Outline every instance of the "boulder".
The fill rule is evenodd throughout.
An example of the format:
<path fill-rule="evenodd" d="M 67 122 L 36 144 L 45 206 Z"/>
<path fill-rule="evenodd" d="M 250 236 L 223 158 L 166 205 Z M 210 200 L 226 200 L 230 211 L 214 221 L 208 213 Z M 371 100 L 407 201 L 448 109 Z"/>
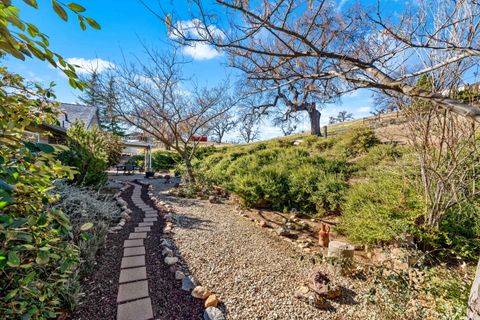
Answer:
<path fill-rule="evenodd" d="M 221 310 L 215 307 L 208 307 L 204 312 L 204 320 L 226 320 L 226 318 Z"/>
<path fill-rule="evenodd" d="M 208 297 L 205 301 L 205 308 L 213 307 L 217 307 L 219 303 L 219 301 L 216 295 L 214 294 L 212 294 L 208 296 Z"/>
<path fill-rule="evenodd" d="M 165 261 L 166 264 L 170 266 L 176 264 L 178 262 L 178 258 L 176 257 L 166 257 L 164 261 Z"/>
<path fill-rule="evenodd" d="M 191 295 L 195 298 L 200 299 L 207 299 L 212 293 L 202 286 L 196 286 L 192 291 Z"/>

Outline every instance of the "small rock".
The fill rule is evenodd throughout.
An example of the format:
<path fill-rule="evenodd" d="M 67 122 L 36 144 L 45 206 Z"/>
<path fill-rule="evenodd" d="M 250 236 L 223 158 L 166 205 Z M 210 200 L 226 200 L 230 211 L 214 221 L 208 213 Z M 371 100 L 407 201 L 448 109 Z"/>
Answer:
<path fill-rule="evenodd" d="M 173 257 L 173 251 L 167 247 L 165 247 L 162 251 L 162 256 Z"/>
<path fill-rule="evenodd" d="M 169 242 L 168 241 L 164 239 L 164 241 L 163 239 L 160 245 L 164 247 L 168 247 L 169 246 Z"/>
<path fill-rule="evenodd" d="M 178 258 L 176 257 L 166 257 L 165 260 L 164 260 L 167 265 L 173 265 L 177 263 L 178 262 Z"/>
<path fill-rule="evenodd" d="M 182 280 L 182 285 L 181 289 L 185 291 L 191 291 L 196 286 L 192 276 L 187 276 L 189 277 L 184 277 Z"/>
<path fill-rule="evenodd" d="M 219 199 L 215 196 L 209 196 L 208 199 L 209 202 L 212 203 L 220 203 Z"/>
<path fill-rule="evenodd" d="M 169 267 L 169 271 L 172 273 L 176 273 L 177 269 L 175 265 L 173 265 Z"/>
<path fill-rule="evenodd" d="M 226 318 L 220 309 L 219 309 L 215 307 L 208 307 L 204 312 L 204 320 L 226 320 Z"/>
<path fill-rule="evenodd" d="M 275 229 L 276 233 L 281 236 L 285 236 L 289 235 L 289 231 L 286 229 L 282 227 L 277 227 L 279 228 Z"/>
<path fill-rule="evenodd" d="M 178 270 L 175 273 L 175 279 L 178 280 L 183 280 L 181 279 L 185 278 L 185 274 L 182 271 Z"/>
<path fill-rule="evenodd" d="M 328 305 L 326 301 L 321 297 L 317 294 L 313 292 L 311 292 L 309 288 L 305 286 L 303 286 L 298 289 L 294 292 L 294 297 L 310 305 L 320 309 L 324 309 L 328 307 Z"/>
<path fill-rule="evenodd" d="M 213 307 L 217 307 L 219 303 L 219 301 L 215 294 L 212 294 L 208 296 L 208 297 L 205 301 L 205 308 Z"/>
<path fill-rule="evenodd" d="M 263 220 L 262 219 L 259 223 L 259 225 L 263 228 L 265 228 L 269 226 L 267 222 Z"/>
<path fill-rule="evenodd" d="M 212 293 L 206 289 L 207 288 L 200 286 L 198 286 L 193 289 L 191 294 L 194 298 L 201 299 L 205 299 L 209 297 Z"/>

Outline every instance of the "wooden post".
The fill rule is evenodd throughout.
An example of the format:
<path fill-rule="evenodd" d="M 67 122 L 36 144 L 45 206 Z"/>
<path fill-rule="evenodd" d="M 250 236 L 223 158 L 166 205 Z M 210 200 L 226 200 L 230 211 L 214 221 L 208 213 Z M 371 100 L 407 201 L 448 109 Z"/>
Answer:
<path fill-rule="evenodd" d="M 329 137 L 327 135 L 327 126 L 326 124 L 323 128 L 324 134 L 324 138 L 325 138 Z"/>

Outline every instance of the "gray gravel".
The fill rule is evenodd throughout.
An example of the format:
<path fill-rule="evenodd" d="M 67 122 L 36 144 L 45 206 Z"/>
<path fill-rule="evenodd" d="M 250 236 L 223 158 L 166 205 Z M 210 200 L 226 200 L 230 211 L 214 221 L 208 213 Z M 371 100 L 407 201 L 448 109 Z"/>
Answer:
<path fill-rule="evenodd" d="M 206 201 L 171 197 L 165 194 L 159 194 L 162 199 L 173 206 L 175 210 L 174 232 L 171 236 L 175 241 L 177 253 L 181 258 L 187 272 L 191 273 L 201 284 L 217 294 L 223 303 L 221 307 L 226 313 L 228 319 L 356 319 L 376 318 L 373 314 L 365 315 L 366 307 L 357 300 L 362 286 L 346 278 L 338 279 L 340 285 L 347 288 L 341 301 L 332 301 L 332 310 L 328 311 L 316 309 L 294 298 L 292 292 L 306 281 L 314 265 L 310 255 L 304 253 L 293 243 L 288 242 L 242 217 L 235 211 L 233 206 L 224 204 L 211 204 Z M 158 185 L 158 191 L 165 191 L 165 186 Z"/>

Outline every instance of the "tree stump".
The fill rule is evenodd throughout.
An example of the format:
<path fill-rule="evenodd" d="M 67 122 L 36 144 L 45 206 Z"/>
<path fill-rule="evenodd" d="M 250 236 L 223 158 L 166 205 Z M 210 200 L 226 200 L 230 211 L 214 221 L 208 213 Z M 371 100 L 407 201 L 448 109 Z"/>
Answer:
<path fill-rule="evenodd" d="M 348 273 L 351 269 L 353 262 L 354 250 L 354 246 L 348 244 L 343 242 L 337 241 L 331 241 L 328 246 L 328 257 L 333 258 L 330 267 L 330 271 L 337 275 L 344 275 Z"/>

